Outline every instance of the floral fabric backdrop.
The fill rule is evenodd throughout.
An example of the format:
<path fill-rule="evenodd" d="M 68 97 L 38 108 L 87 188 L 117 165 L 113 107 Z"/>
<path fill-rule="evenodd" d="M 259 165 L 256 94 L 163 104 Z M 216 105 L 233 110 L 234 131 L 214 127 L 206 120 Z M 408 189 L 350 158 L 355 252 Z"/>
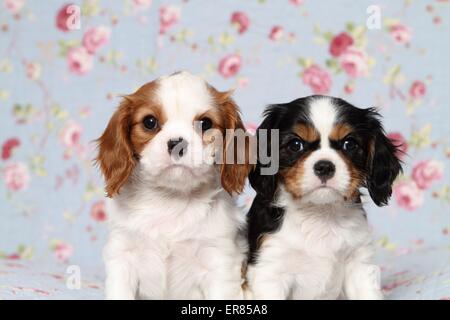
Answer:
<path fill-rule="evenodd" d="M 220 90 L 235 88 L 235 99 L 241 108 L 248 129 L 253 131 L 261 120 L 261 114 L 266 104 L 289 101 L 298 97 L 315 93 L 339 96 L 360 107 L 378 106 L 383 114 L 386 130 L 392 139 L 402 143 L 406 152 L 404 174 L 396 181 L 391 205 L 385 208 L 367 205 L 375 239 L 381 250 L 400 255 L 429 247 L 450 247 L 449 125 L 450 101 L 448 58 L 450 54 L 450 0 L 427 1 L 378 1 L 380 25 L 368 29 L 366 22 L 378 14 L 370 1 L 255 0 L 229 1 L 83 0 L 70 2 L 57 0 L 0 0 L 0 259 L 45 261 L 92 266 L 101 266 L 101 249 L 106 237 L 108 214 L 104 208 L 103 183 L 92 161 L 96 154 L 93 140 L 99 137 L 122 94 L 128 94 L 157 76 L 185 69 L 202 76 Z M 251 202 L 252 192 L 248 191 L 239 200 L 247 205 Z"/>

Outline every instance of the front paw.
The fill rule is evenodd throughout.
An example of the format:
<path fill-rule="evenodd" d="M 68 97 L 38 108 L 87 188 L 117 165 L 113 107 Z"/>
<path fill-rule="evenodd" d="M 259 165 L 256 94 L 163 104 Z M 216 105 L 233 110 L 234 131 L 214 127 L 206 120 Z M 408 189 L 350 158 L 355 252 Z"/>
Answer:
<path fill-rule="evenodd" d="M 381 290 L 381 271 L 379 267 L 375 265 L 372 265 L 368 267 L 368 282 L 369 282 L 367 295 L 366 299 L 371 300 L 383 300 L 383 294 Z"/>
<path fill-rule="evenodd" d="M 384 298 L 380 286 L 380 268 L 375 265 L 362 265 L 362 266 L 354 270 L 352 275 L 346 282 L 346 294 L 348 299 L 355 300 L 381 300 Z"/>

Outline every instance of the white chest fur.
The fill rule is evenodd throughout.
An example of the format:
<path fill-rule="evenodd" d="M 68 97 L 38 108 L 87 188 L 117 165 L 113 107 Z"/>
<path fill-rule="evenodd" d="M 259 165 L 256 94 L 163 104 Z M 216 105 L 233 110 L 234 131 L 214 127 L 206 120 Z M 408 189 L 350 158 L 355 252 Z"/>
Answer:
<path fill-rule="evenodd" d="M 133 190 L 124 189 L 123 194 L 108 203 L 111 215 L 109 240 L 104 252 L 108 276 L 114 272 L 108 272 L 114 264 L 128 265 L 126 277 L 134 279 L 134 290 L 142 298 L 177 298 L 194 299 L 214 297 L 221 298 L 240 298 L 240 269 L 243 256 L 243 248 L 238 246 L 238 231 L 243 223 L 244 217 L 235 207 L 230 196 L 222 190 L 207 190 L 184 197 L 177 197 L 167 194 L 143 191 L 137 193 Z M 222 281 L 223 288 L 216 288 L 214 281 Z M 110 290 L 106 291 L 121 295 L 114 288 Z M 117 280 L 117 276 L 111 276 Z"/>
<path fill-rule="evenodd" d="M 270 290 L 275 293 L 271 298 L 316 299 L 335 299 L 339 297 L 343 290 L 347 264 L 357 250 L 370 244 L 371 239 L 366 219 L 361 206 L 342 203 L 335 203 L 331 205 L 315 206 L 295 203 L 286 195 L 281 194 L 278 203 L 285 208 L 283 220 L 279 230 L 265 237 L 261 245 L 256 263 L 249 268 L 248 277 L 255 297 L 260 297 Z M 279 283 L 275 288 L 270 288 L 270 281 Z M 275 276 L 278 280 L 270 280 Z"/>

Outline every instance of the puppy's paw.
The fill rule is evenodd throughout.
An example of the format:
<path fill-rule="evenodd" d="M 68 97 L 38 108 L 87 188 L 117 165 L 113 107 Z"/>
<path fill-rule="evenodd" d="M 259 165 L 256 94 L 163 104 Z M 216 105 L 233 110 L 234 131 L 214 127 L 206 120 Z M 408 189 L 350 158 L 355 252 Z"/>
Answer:
<path fill-rule="evenodd" d="M 357 300 L 383 300 L 383 295 L 380 286 L 380 268 L 375 265 L 366 265 L 362 264 L 357 268 L 355 268 L 352 275 L 346 282 L 346 294 L 348 299 Z"/>

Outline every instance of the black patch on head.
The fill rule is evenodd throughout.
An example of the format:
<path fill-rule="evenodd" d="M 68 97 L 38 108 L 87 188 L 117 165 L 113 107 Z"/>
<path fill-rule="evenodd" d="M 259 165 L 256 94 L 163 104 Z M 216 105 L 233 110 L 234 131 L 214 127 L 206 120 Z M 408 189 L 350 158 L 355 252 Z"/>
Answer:
<path fill-rule="evenodd" d="M 371 158 L 371 163 L 369 163 L 369 173 L 367 179 L 367 187 L 370 195 L 376 205 L 381 206 L 386 205 L 392 193 L 392 185 L 395 179 L 402 170 L 401 163 L 397 156 L 398 152 L 398 147 L 393 144 L 386 136 L 381 126 L 374 135 L 374 141 L 373 154 Z"/>
<path fill-rule="evenodd" d="M 261 175 L 261 168 L 265 166 L 269 167 L 270 164 L 265 165 L 261 164 L 258 157 L 258 161 L 254 169 L 250 172 L 249 179 L 251 185 L 257 193 L 247 217 L 249 250 L 248 257 L 249 263 L 254 263 L 257 257 L 257 253 L 261 238 L 266 234 L 276 232 L 280 227 L 283 219 L 284 209 L 273 205 L 280 180 L 279 174 L 271 175 Z M 270 152 L 272 138 L 270 135 L 270 129 L 279 129 L 279 169 L 291 167 L 298 159 L 299 155 L 292 152 L 287 146 L 288 142 L 295 136 L 292 131 L 293 126 L 300 123 L 310 124 L 309 113 L 309 101 L 312 97 L 306 97 L 295 100 L 289 103 L 272 105 L 267 108 L 264 113 L 264 119 L 257 131 L 257 137 L 259 142 L 259 133 L 262 128 L 268 130 L 267 139 L 267 147 L 266 152 Z M 314 148 L 318 148 L 317 143 L 312 143 L 307 147 Z"/>
<path fill-rule="evenodd" d="M 399 152 L 398 146 L 395 145 L 387 138 L 380 120 L 381 116 L 374 108 L 360 109 L 339 98 L 332 98 L 332 102 L 335 106 L 338 113 L 338 121 L 344 123 L 349 124 L 355 131 L 350 135 L 357 140 L 359 148 L 352 153 L 347 153 L 347 155 L 354 165 L 365 174 L 365 184 L 374 203 L 379 206 L 386 205 L 392 193 L 392 185 L 395 179 L 402 170 L 401 163 L 397 156 Z M 339 147 L 335 143 L 333 147 Z"/>
<path fill-rule="evenodd" d="M 272 138 L 270 134 L 271 129 L 279 129 L 279 165 L 280 169 L 288 167 L 295 163 L 297 159 L 287 147 L 287 143 L 295 136 L 292 132 L 293 126 L 299 123 L 310 123 L 309 114 L 308 98 L 300 98 L 289 103 L 283 104 L 270 105 L 263 113 L 264 119 L 258 128 L 256 133 L 258 141 L 260 140 L 260 130 L 267 130 L 267 144 L 266 149 L 261 153 L 266 153 L 270 156 Z M 259 157 L 253 172 L 250 172 L 249 180 L 251 185 L 258 194 L 262 195 L 265 199 L 272 200 L 276 191 L 279 177 L 278 174 L 274 175 L 261 175 L 261 167 L 270 167 L 270 164 L 261 164 Z M 258 155 L 260 154 L 259 149 L 259 142 L 258 145 Z"/>

